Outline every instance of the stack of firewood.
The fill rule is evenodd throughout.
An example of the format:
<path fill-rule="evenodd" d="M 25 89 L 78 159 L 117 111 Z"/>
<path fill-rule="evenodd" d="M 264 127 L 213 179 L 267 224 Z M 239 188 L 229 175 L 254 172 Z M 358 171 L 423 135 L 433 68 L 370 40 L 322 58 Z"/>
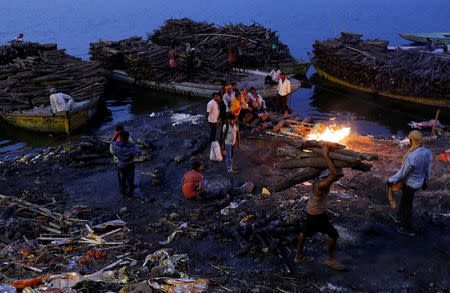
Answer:
<path fill-rule="evenodd" d="M 327 164 L 322 153 L 322 141 L 306 140 L 308 141 L 297 141 L 290 139 L 262 138 L 257 138 L 283 143 L 295 147 L 288 149 L 284 148 L 279 151 L 277 157 L 288 157 L 288 159 L 279 164 L 279 169 L 300 169 L 298 173 L 280 182 L 274 186 L 274 191 L 281 191 L 303 182 L 314 179 L 320 175 L 322 171 L 328 168 Z M 330 147 L 329 156 L 333 161 L 337 168 L 350 168 L 365 172 L 371 170 L 371 166 L 363 161 L 371 161 L 379 159 L 376 154 L 365 153 L 361 153 L 347 149 L 345 146 L 337 143 L 329 143 Z"/>
<path fill-rule="evenodd" d="M 320 69 L 349 83 L 379 91 L 385 91 L 400 95 L 431 98 L 450 98 L 450 60 L 449 56 L 432 54 L 415 50 L 403 50 L 387 51 L 388 42 L 379 40 L 362 40 L 344 35 L 338 38 L 322 41 L 318 41 L 313 45 L 314 61 Z"/>
<path fill-rule="evenodd" d="M 269 66 L 276 63 L 288 63 L 294 61 L 289 51 L 288 47 L 280 42 L 276 32 L 258 24 L 254 23 L 252 25 L 236 24 L 230 24 L 216 27 L 213 23 L 197 22 L 187 18 L 182 19 L 168 19 L 163 26 L 149 35 L 149 39 L 155 44 L 162 45 L 169 45 L 173 44 L 183 46 L 187 43 L 196 48 L 213 48 L 218 50 L 222 50 L 227 54 L 227 45 L 231 41 L 232 48 L 236 49 L 242 40 L 245 42 L 244 53 L 247 57 L 248 67 Z"/>
<path fill-rule="evenodd" d="M 175 79 L 168 62 L 168 54 L 172 45 L 176 46 L 176 56 L 178 76 L 177 81 L 215 82 L 236 80 L 237 76 L 231 70 L 233 66 L 228 64 L 228 49 L 232 50 L 238 55 L 238 46 L 243 47 L 247 68 L 271 65 L 278 63 L 289 63 L 294 61 L 287 46 L 280 42 L 276 33 L 260 25 L 254 24 L 248 26 L 243 24 L 218 26 L 204 22 L 195 22 L 187 18 L 166 20 L 165 25 L 148 36 L 151 43 L 143 40 L 139 37 L 133 37 L 115 42 L 102 40 L 90 44 L 90 50 L 91 60 L 101 62 L 105 68 L 111 71 L 116 69 L 125 71 L 134 78 L 156 81 L 167 81 Z M 188 68 L 186 47 L 189 42 L 191 48 L 192 60 L 193 76 L 188 80 Z"/>
<path fill-rule="evenodd" d="M 112 70 L 116 69 L 121 70 L 127 69 L 126 56 L 129 54 L 134 54 L 143 51 L 149 50 L 150 46 L 147 41 L 141 39 L 141 37 L 135 36 L 129 38 L 114 42 L 115 41 L 108 41 L 100 39 L 99 42 L 94 43 L 90 43 L 90 48 L 89 52 L 91 56 L 90 58 L 91 60 L 100 62 L 105 69 Z"/>
<path fill-rule="evenodd" d="M 159 46 L 153 45 L 148 47 L 145 51 L 141 51 L 133 54 L 127 54 L 126 59 L 127 67 L 126 72 L 131 76 L 135 78 L 156 81 L 171 81 L 175 77 L 168 63 L 168 53 L 171 47 L 165 46 Z M 192 76 L 191 81 L 221 82 L 229 80 L 233 78 L 234 74 L 228 71 L 226 55 L 209 48 L 204 48 L 196 51 L 193 59 Z M 187 57 L 182 46 L 177 48 L 177 61 L 178 81 L 184 81 L 188 80 L 188 72 Z"/>
<path fill-rule="evenodd" d="M 11 45 L 6 45 L 0 46 L 0 65 L 5 65 L 11 63 L 14 59 L 19 58 L 23 59 L 29 56 L 37 56 L 39 51 L 45 51 L 56 50 L 57 44 L 42 44 L 30 42 L 11 42 Z"/>
<path fill-rule="evenodd" d="M 54 44 L 43 45 L 39 45 L 39 49 L 31 55 L 21 57 L 17 57 L 7 64 L 0 66 L 0 109 L 7 110 L 27 109 L 43 105 L 49 105 L 49 89 L 54 88 L 73 97 L 75 101 L 79 101 L 96 97 L 103 95 L 105 82 L 106 82 L 105 71 L 101 67 L 99 63 L 86 61 L 76 58 L 65 53 L 65 49 L 58 50 Z"/>

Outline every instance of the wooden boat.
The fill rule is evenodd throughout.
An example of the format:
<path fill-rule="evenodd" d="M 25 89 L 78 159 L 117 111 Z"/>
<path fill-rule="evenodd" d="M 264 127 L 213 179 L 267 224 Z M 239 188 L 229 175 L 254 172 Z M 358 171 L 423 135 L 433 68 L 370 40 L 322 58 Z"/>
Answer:
<path fill-rule="evenodd" d="M 295 59 L 295 62 L 291 63 L 279 64 L 281 72 L 284 74 L 302 75 L 306 75 L 306 73 L 309 69 L 311 65 L 311 62 L 307 62 L 300 59 Z M 252 68 L 257 70 L 270 72 L 273 68 L 271 67 L 262 67 L 258 68 Z"/>
<path fill-rule="evenodd" d="M 428 105 L 434 106 L 445 107 L 450 107 L 450 102 L 448 99 L 440 98 L 433 98 L 433 99 L 422 97 L 418 97 L 406 96 L 395 94 L 385 91 L 378 91 L 374 89 L 363 87 L 356 85 L 350 83 L 340 79 L 325 72 L 319 68 L 313 63 L 314 68 L 316 69 L 318 74 L 323 78 L 335 83 L 365 92 L 402 100 L 412 102 Z"/>
<path fill-rule="evenodd" d="M 450 33 L 399 33 L 400 37 L 401 37 L 407 40 L 417 43 L 427 43 L 427 39 L 431 40 L 433 44 L 450 44 Z"/>
<path fill-rule="evenodd" d="M 18 112 L 0 113 L 0 117 L 8 123 L 13 125 L 19 127 L 34 131 L 65 134 L 69 135 L 82 126 L 96 114 L 99 100 L 99 98 L 94 98 L 87 101 L 78 102 L 74 109 L 65 112 L 61 112 L 54 114 L 50 113 L 49 107 L 35 111 L 34 110 Z"/>
<path fill-rule="evenodd" d="M 207 98 L 211 98 L 212 94 L 218 91 L 221 85 L 196 83 L 188 82 L 169 82 L 165 83 L 147 80 L 141 80 L 131 77 L 121 70 L 115 70 L 110 73 L 110 78 L 127 83 L 156 90 L 170 92 L 170 93 Z M 244 83 L 243 81 L 237 83 L 238 88 L 249 88 L 248 84 L 254 86 L 263 99 L 273 98 L 277 96 L 277 86 L 262 87 L 263 81 L 268 72 L 254 71 L 250 70 L 249 79 L 246 79 Z M 291 84 L 291 93 L 302 87 L 300 81 L 290 78 Z M 252 77 L 256 81 L 252 84 Z M 257 86 L 256 84 L 260 84 L 262 86 Z"/>

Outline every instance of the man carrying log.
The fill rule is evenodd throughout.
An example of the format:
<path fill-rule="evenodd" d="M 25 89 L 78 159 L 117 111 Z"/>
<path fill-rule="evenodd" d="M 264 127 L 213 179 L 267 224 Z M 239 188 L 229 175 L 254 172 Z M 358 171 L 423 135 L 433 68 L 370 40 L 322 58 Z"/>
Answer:
<path fill-rule="evenodd" d="M 415 235 L 414 231 L 411 229 L 413 201 L 415 192 L 421 187 L 424 191 L 427 186 L 427 181 L 430 179 L 432 154 L 427 148 L 423 146 L 423 138 L 421 132 L 417 130 L 414 130 L 410 132 L 408 137 L 411 143 L 411 147 L 403 157 L 401 169 L 386 182 L 388 188 L 394 188 L 394 184 L 402 183 L 402 196 L 396 216 L 391 214 L 391 218 L 397 223 L 402 225 L 397 230 L 397 232 L 411 236 Z"/>
<path fill-rule="evenodd" d="M 71 96 L 61 93 L 57 93 L 56 89 L 52 87 L 49 91 L 51 95 L 50 96 L 50 102 L 51 108 L 53 113 L 61 112 L 71 110 L 72 107 L 75 103 Z M 68 102 L 65 101 L 67 100 Z"/>
<path fill-rule="evenodd" d="M 306 207 L 307 216 L 307 220 L 304 226 L 303 232 L 299 236 L 298 249 L 294 261 L 297 263 L 305 263 L 313 261 L 314 258 L 305 257 L 303 254 L 304 245 L 307 237 L 311 237 L 318 232 L 329 235 L 328 246 L 328 256 L 325 262 L 325 264 L 336 270 L 343 270 L 344 266 L 340 262 L 335 259 L 334 255 L 336 247 L 337 239 L 339 235 L 337 231 L 329 221 L 326 211 L 327 211 L 327 203 L 329 191 L 331 186 L 334 182 L 338 181 L 341 176 L 336 168 L 334 163 L 329 156 L 329 144 L 325 141 L 322 146 L 322 150 L 323 156 L 328 166 L 328 170 L 323 171 L 313 184 L 313 190 L 312 195 Z"/>
<path fill-rule="evenodd" d="M 291 91 L 291 85 L 290 81 L 286 78 L 286 75 L 280 75 L 280 79 L 278 85 L 277 91 L 278 95 L 276 103 L 276 108 L 275 110 L 280 113 L 284 113 L 287 109 L 287 102 L 289 98 L 289 95 Z"/>

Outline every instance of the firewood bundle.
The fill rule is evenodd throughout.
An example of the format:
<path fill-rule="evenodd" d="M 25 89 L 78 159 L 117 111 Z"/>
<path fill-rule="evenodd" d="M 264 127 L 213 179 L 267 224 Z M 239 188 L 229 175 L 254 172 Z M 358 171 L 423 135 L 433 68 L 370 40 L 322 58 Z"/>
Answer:
<path fill-rule="evenodd" d="M 28 109 L 36 106 L 49 105 L 49 89 L 54 88 L 73 97 L 75 101 L 79 101 L 103 95 L 104 89 L 104 85 L 106 81 L 104 69 L 101 68 L 99 63 L 86 61 L 76 58 L 65 53 L 65 49 L 57 50 L 56 45 L 50 44 L 39 46 L 44 50 L 39 50 L 33 55 L 26 56 L 22 58 L 17 57 L 7 64 L 0 66 L 0 109 L 7 110 Z"/>
<path fill-rule="evenodd" d="M 293 149 L 283 149 L 276 155 L 279 157 L 289 157 L 279 165 L 279 169 L 301 169 L 298 173 L 280 182 L 274 186 L 274 191 L 281 191 L 289 188 L 295 185 L 318 177 L 322 171 L 328 168 L 327 164 L 322 154 L 322 141 L 316 141 L 312 140 L 304 141 L 296 141 L 288 139 L 268 139 L 273 141 L 282 142 L 295 148 Z M 370 171 L 371 166 L 363 161 L 370 161 L 379 159 L 376 154 L 365 153 L 361 153 L 346 149 L 345 146 L 337 143 L 330 143 L 330 147 L 329 156 L 333 161 L 337 168 L 350 168 L 365 172 Z"/>
<path fill-rule="evenodd" d="M 14 59 L 19 58 L 23 59 L 29 56 L 37 56 L 39 51 L 45 51 L 56 50 L 57 44 L 42 44 L 30 42 L 11 42 L 11 45 L 6 45 L 0 46 L 0 65 L 5 65 L 11 63 Z"/>
<path fill-rule="evenodd" d="M 299 136 L 304 134 L 304 127 L 301 127 L 301 125 L 305 125 L 310 126 L 312 121 L 312 117 L 307 117 L 302 119 L 298 114 L 294 113 L 291 114 L 287 113 L 282 114 L 273 112 L 268 112 L 264 113 L 256 114 L 251 113 L 247 114 L 242 118 L 243 124 L 244 124 L 253 128 L 258 128 L 267 131 L 279 132 L 283 128 L 288 127 L 292 128 L 292 134 L 296 136 L 299 135 Z"/>
<path fill-rule="evenodd" d="M 405 50 L 399 49 L 392 51 L 387 50 L 388 41 L 376 40 L 362 40 L 344 35 L 342 37 L 323 41 L 316 41 L 313 47 L 314 61 L 319 68 L 332 75 L 349 83 L 379 91 L 385 91 L 400 95 L 431 98 L 450 98 L 450 57 L 442 55 L 431 54 L 414 50 Z"/>
<path fill-rule="evenodd" d="M 95 43 L 90 43 L 90 48 L 89 52 L 91 56 L 90 58 L 91 60 L 100 62 L 105 69 L 110 70 L 118 69 L 119 70 L 123 70 L 127 69 L 126 56 L 129 54 L 134 54 L 139 52 L 148 50 L 150 46 L 146 40 L 142 40 L 142 37 L 134 36 L 129 38 L 114 42 L 115 41 L 108 41 L 101 39 Z"/>
<path fill-rule="evenodd" d="M 145 51 L 141 51 L 134 54 L 127 54 L 126 59 L 127 67 L 126 72 L 131 76 L 135 78 L 156 81 L 169 81 L 173 80 L 173 73 L 168 62 L 168 53 L 171 47 L 165 46 L 150 45 Z M 231 80 L 235 74 L 231 72 L 227 72 L 228 67 L 227 62 L 226 55 L 222 54 L 218 51 L 208 48 L 203 48 L 196 51 L 193 58 L 192 73 L 193 75 L 190 81 L 197 81 L 216 82 Z M 178 81 L 188 81 L 188 71 L 187 56 L 184 52 L 184 47 L 177 47 L 177 61 Z"/>
<path fill-rule="evenodd" d="M 149 35 L 149 39 L 155 44 L 167 46 L 173 44 L 183 46 L 187 43 L 196 48 L 212 48 L 223 51 L 227 55 L 227 46 L 230 40 L 233 48 L 237 50 L 237 47 L 240 43 L 242 39 L 245 43 L 244 54 L 247 56 L 248 67 L 269 66 L 278 63 L 288 63 L 294 61 L 293 57 L 290 54 L 288 47 L 280 42 L 276 32 L 255 23 L 251 25 L 237 24 L 230 24 L 217 27 L 214 23 L 196 22 L 188 18 L 182 19 L 170 19 L 166 21 L 164 25 Z"/>

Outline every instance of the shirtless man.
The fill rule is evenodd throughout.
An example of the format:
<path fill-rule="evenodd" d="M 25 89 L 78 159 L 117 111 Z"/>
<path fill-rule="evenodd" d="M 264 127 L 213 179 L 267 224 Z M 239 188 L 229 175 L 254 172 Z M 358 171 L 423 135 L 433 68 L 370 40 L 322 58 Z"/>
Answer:
<path fill-rule="evenodd" d="M 313 184 L 313 193 L 306 207 L 307 216 L 307 220 L 304 226 L 303 232 L 299 236 L 298 248 L 296 256 L 294 260 L 297 263 L 305 263 L 313 261 L 315 259 L 303 256 L 303 250 L 306 239 L 306 237 L 311 237 L 318 232 L 329 235 L 328 246 L 328 256 L 325 262 L 325 264 L 336 270 L 343 270 L 344 266 L 334 258 L 334 251 L 335 253 L 337 239 L 339 235 L 333 225 L 329 222 L 327 214 L 327 203 L 329 191 L 331 186 L 334 182 L 338 181 L 341 176 L 329 156 L 329 144 L 324 141 L 322 148 L 323 156 L 326 161 L 328 166 L 328 170 L 323 171 L 319 177 Z"/>
<path fill-rule="evenodd" d="M 169 61 L 169 65 L 172 70 L 172 73 L 175 79 L 175 81 L 178 77 L 177 62 L 176 60 L 177 54 L 175 47 L 175 45 L 173 45 L 172 44 L 171 49 L 168 54 Z"/>

